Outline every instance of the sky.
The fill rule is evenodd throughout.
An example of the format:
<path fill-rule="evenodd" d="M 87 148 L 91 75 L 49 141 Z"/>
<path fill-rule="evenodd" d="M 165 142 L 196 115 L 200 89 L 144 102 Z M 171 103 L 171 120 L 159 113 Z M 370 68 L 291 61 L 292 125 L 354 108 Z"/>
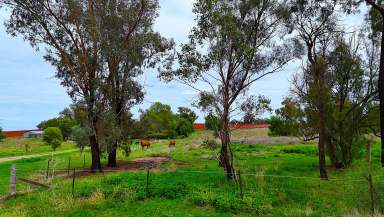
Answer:
<path fill-rule="evenodd" d="M 0 9 L 0 126 L 5 130 L 11 130 L 34 129 L 39 122 L 58 116 L 59 112 L 69 105 L 71 101 L 64 88 L 60 86 L 60 82 L 54 78 L 55 69 L 43 60 L 44 51 L 35 51 L 29 44 L 18 37 L 14 38 L 8 35 L 3 24 L 7 17 L 9 12 L 4 9 Z M 143 103 L 133 108 L 133 112 L 137 118 L 139 109 L 146 109 L 154 102 L 159 101 L 170 105 L 175 112 L 179 106 L 191 107 L 198 115 L 198 122 L 203 122 L 205 116 L 197 109 L 190 105 L 196 97 L 196 92 L 187 86 L 174 82 L 166 84 L 157 78 L 157 72 L 153 70 L 146 70 L 142 80 L 145 87 L 145 99 Z M 187 41 L 188 34 L 194 25 L 194 16 L 192 12 L 193 0 L 160 0 L 160 15 L 155 24 L 154 29 L 160 32 L 164 37 L 173 38 L 178 45 Z M 289 64 L 281 71 L 256 82 L 249 92 L 254 95 L 262 94 L 271 99 L 271 105 L 273 109 L 279 108 L 282 100 L 288 93 L 293 74 L 299 70 L 301 61 L 297 61 Z M 341 18 L 343 22 L 351 28 L 362 23 L 362 15 L 355 15 Z"/>

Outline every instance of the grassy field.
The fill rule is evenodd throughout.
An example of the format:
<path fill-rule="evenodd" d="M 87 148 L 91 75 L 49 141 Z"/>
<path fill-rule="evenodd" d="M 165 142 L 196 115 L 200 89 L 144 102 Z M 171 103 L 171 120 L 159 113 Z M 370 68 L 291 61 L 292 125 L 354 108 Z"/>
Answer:
<path fill-rule="evenodd" d="M 169 149 L 166 141 L 160 141 L 147 150 L 143 151 L 136 147 L 128 159 L 119 153 L 120 162 L 146 157 L 168 156 L 172 159 L 160 167 L 150 171 L 148 188 L 146 188 L 147 174 L 146 170 L 112 172 L 77 178 L 75 183 L 75 197 L 71 193 L 72 180 L 60 176 L 48 181 L 44 181 L 48 157 L 34 158 L 0 164 L 0 195 L 6 193 L 9 179 L 9 167 L 16 162 L 19 176 L 32 178 L 49 184 L 53 187 L 48 190 L 33 189 L 23 184 L 17 186 L 20 193 L 16 198 L 5 201 L 0 216 L 167 216 L 290 216 L 294 217 L 307 216 L 346 216 L 358 213 L 368 216 L 370 206 L 368 183 L 365 178 L 370 168 L 374 176 L 375 196 L 375 207 L 377 211 L 384 211 L 384 171 L 379 164 L 380 148 L 377 143 L 373 148 L 373 163 L 370 167 L 363 159 L 355 161 L 351 168 L 337 171 L 329 169 L 330 180 L 326 181 L 318 179 L 317 150 L 315 144 L 274 145 L 252 144 L 243 144 L 237 143 L 233 145 L 236 169 L 241 169 L 243 192 L 242 200 L 239 183 L 227 181 L 215 158 L 216 151 L 200 147 L 201 141 L 210 134 L 206 132 L 197 132 L 191 137 L 177 141 L 176 149 Z M 83 156 L 78 153 L 72 153 L 53 156 L 54 162 L 51 167 L 58 171 L 67 167 L 68 159 L 71 158 L 71 164 L 79 169 L 83 168 Z M 89 153 L 85 153 L 87 167 L 90 162 Z"/>
<path fill-rule="evenodd" d="M 44 142 L 39 138 L 8 138 L 1 142 L 0 143 L 0 158 L 7 157 L 26 155 L 38 154 L 43 153 L 52 152 L 52 148 L 48 145 L 44 145 Z M 56 151 L 61 151 L 65 150 L 74 149 L 75 147 L 76 146 L 72 143 L 68 142 L 64 142 Z"/>

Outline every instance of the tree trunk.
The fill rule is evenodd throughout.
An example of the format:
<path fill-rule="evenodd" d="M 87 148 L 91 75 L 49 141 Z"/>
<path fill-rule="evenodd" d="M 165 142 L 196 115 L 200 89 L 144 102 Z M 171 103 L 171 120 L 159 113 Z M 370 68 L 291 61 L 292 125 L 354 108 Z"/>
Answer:
<path fill-rule="evenodd" d="M 92 99 L 89 101 L 88 108 L 88 117 L 89 127 L 91 128 L 91 132 L 89 136 L 89 140 L 91 149 L 92 159 L 92 163 L 91 168 L 92 172 L 96 172 L 97 170 L 101 172 L 102 170 L 100 158 L 100 149 L 99 145 L 97 141 L 97 119 L 95 115 L 94 114 L 93 108 L 94 102 L 93 98 L 89 98 Z"/>
<path fill-rule="evenodd" d="M 325 113 L 324 90 L 325 86 L 324 82 L 324 73 L 317 64 L 316 62 L 315 67 L 315 77 L 318 89 L 318 106 L 319 128 L 319 139 L 318 143 L 319 155 L 319 166 L 320 178 L 325 179 L 327 179 L 326 163 L 325 152 L 325 145 L 327 141 L 326 128 L 326 117 Z"/>
<path fill-rule="evenodd" d="M 220 137 L 222 145 L 221 147 L 220 160 L 220 165 L 224 168 L 228 180 L 232 180 L 236 178 L 235 171 L 233 163 L 233 154 L 231 149 L 230 136 L 229 121 L 228 114 L 227 110 L 225 110 L 221 120 L 221 124 Z"/>
<path fill-rule="evenodd" d="M 378 87 L 379 91 L 380 109 L 380 127 L 381 145 L 381 163 L 384 168 L 384 140 L 383 142 L 384 134 L 384 39 L 384 13 L 381 13 L 382 19 L 382 27 L 381 46 L 380 63 L 379 76 Z"/>
<path fill-rule="evenodd" d="M 117 91 L 119 89 L 116 89 L 116 94 L 115 108 L 116 122 L 118 126 L 121 126 L 122 121 L 123 111 L 122 113 L 123 108 L 120 97 L 119 93 L 121 92 L 119 91 Z M 108 166 L 111 167 L 117 167 L 117 150 L 119 142 L 119 140 L 117 137 L 116 140 L 112 146 L 110 151 L 108 154 Z M 116 83 L 116 87 L 118 87 L 119 83 Z M 117 102 L 119 103 L 116 103 Z"/>
<path fill-rule="evenodd" d="M 96 172 L 97 170 L 101 172 L 102 171 L 100 159 L 100 153 L 99 146 L 96 139 L 96 135 L 94 134 L 92 135 L 89 136 L 89 137 L 91 149 L 92 159 L 92 163 L 91 168 L 92 172 Z"/>
<path fill-rule="evenodd" d="M 117 146 L 116 142 L 113 146 L 111 151 L 109 152 L 108 157 L 108 167 L 117 167 Z"/>

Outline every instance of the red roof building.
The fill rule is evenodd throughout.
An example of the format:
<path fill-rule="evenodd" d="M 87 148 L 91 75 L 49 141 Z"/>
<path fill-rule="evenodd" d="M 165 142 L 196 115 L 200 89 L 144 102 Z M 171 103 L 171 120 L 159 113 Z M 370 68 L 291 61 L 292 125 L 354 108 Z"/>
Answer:
<path fill-rule="evenodd" d="M 36 130 L 26 130 L 10 131 L 4 131 L 4 134 L 6 138 L 23 138 L 25 133 L 33 131 L 39 131 L 35 129 Z"/>

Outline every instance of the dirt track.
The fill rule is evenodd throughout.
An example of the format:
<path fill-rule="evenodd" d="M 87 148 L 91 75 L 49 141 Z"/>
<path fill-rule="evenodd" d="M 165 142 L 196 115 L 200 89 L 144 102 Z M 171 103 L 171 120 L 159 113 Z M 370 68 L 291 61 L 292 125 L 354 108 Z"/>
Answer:
<path fill-rule="evenodd" d="M 48 156 L 53 155 L 57 155 L 62 154 L 75 152 L 80 150 L 78 149 L 69 149 L 71 150 L 59 151 L 55 152 L 51 152 L 39 154 L 28 155 L 16 156 L 0 158 L 0 163 L 2 163 L 6 162 L 19 160 L 24 159 L 40 157 Z"/>

